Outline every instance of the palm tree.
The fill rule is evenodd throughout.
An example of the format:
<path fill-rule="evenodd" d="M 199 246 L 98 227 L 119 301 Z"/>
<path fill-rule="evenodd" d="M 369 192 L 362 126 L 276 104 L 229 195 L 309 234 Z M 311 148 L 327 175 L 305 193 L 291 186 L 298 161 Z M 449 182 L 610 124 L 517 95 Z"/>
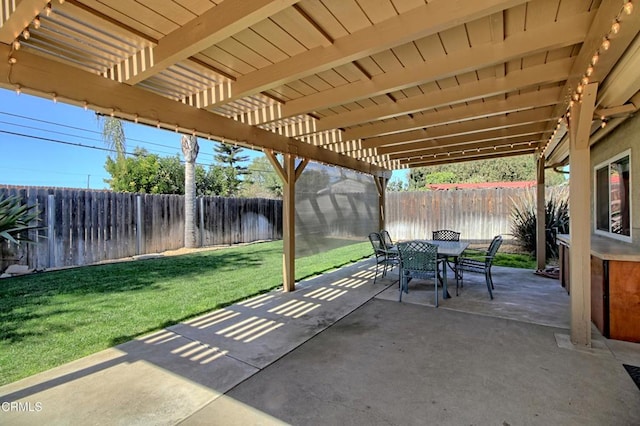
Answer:
<path fill-rule="evenodd" d="M 195 225 L 196 215 L 196 195 L 195 172 L 195 163 L 199 150 L 198 142 L 196 136 L 191 136 L 183 135 L 181 139 L 181 146 L 185 161 L 185 247 L 189 248 L 196 247 L 196 229 Z"/>

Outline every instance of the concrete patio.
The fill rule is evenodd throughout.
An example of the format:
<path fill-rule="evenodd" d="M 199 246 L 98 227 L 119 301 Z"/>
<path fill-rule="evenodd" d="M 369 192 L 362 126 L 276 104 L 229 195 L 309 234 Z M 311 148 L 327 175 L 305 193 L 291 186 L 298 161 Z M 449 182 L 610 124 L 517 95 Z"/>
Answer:
<path fill-rule="evenodd" d="M 0 388 L 0 424 L 225 424 L 331 424 L 546 425 L 636 425 L 640 423 L 640 392 L 622 365 L 640 366 L 640 345 L 605 339 L 593 328 L 593 349 L 572 348 L 569 339 L 569 297 L 555 280 L 534 275 L 532 271 L 494 267 L 495 299 L 490 301 L 482 275 L 468 274 L 459 295 L 442 301 L 437 309 L 433 307 L 433 283 L 414 281 L 399 304 L 395 271 L 373 285 L 373 263 L 369 260 L 299 283 L 294 293 L 271 292 Z"/>

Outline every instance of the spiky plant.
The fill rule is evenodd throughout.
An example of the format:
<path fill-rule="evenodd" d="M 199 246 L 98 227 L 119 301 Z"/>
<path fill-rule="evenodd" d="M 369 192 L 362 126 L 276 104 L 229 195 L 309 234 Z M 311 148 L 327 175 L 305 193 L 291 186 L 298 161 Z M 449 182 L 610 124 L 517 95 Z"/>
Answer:
<path fill-rule="evenodd" d="M 28 238 L 27 231 L 34 229 L 39 229 L 38 220 L 39 212 L 35 206 L 28 206 L 22 203 L 21 198 L 17 196 L 7 196 L 4 194 L 0 194 L 0 241 L 5 240 L 18 245 L 22 242 L 35 242 Z"/>
<path fill-rule="evenodd" d="M 558 258 L 558 249 L 555 238 L 557 233 L 569 233 L 569 227 L 568 191 L 566 187 L 556 187 L 548 191 L 545 204 L 546 252 L 546 259 Z M 511 233 L 524 249 L 535 255 L 536 251 L 537 232 L 536 201 L 533 192 L 528 192 L 526 195 L 513 201 L 513 209 L 511 213 Z"/>

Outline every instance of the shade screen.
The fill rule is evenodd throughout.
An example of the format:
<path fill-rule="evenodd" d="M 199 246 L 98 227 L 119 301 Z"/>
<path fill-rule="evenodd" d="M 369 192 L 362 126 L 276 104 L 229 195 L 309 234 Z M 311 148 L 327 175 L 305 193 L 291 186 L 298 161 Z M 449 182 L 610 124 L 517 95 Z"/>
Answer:
<path fill-rule="evenodd" d="M 309 163 L 306 167 L 296 183 L 295 213 L 296 257 L 302 257 L 347 245 L 366 241 L 369 233 L 378 230 L 378 193 L 372 177 L 346 169 L 321 165 L 316 163 Z"/>

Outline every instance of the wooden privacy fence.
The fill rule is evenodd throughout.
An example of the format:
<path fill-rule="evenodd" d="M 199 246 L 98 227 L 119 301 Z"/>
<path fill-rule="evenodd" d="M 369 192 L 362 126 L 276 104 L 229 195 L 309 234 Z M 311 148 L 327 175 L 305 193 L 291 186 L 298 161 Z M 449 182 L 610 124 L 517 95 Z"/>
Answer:
<path fill-rule="evenodd" d="M 535 193 L 535 188 L 492 188 L 490 189 L 477 189 L 415 192 L 392 192 L 387 194 L 386 203 L 386 226 L 394 239 L 431 238 L 432 230 L 451 229 L 460 232 L 462 239 L 480 242 L 490 241 L 495 235 L 502 234 L 506 240 L 511 239 L 511 214 L 514 200 L 519 199 L 529 192 Z"/>
<path fill-rule="evenodd" d="M 184 246 L 184 197 L 179 195 L 167 195 L 120 193 L 108 191 L 31 187 L 0 186 L 0 195 L 19 195 L 25 204 L 38 206 L 41 230 L 30 232 L 30 238 L 38 240 L 39 244 L 24 244 L 17 246 L 3 241 L 0 247 L 0 270 L 11 264 L 19 263 L 38 269 L 81 265 L 180 248 Z M 206 246 L 278 239 L 282 239 L 282 200 L 211 197 L 199 197 L 196 204 L 197 236 L 199 244 Z"/>

